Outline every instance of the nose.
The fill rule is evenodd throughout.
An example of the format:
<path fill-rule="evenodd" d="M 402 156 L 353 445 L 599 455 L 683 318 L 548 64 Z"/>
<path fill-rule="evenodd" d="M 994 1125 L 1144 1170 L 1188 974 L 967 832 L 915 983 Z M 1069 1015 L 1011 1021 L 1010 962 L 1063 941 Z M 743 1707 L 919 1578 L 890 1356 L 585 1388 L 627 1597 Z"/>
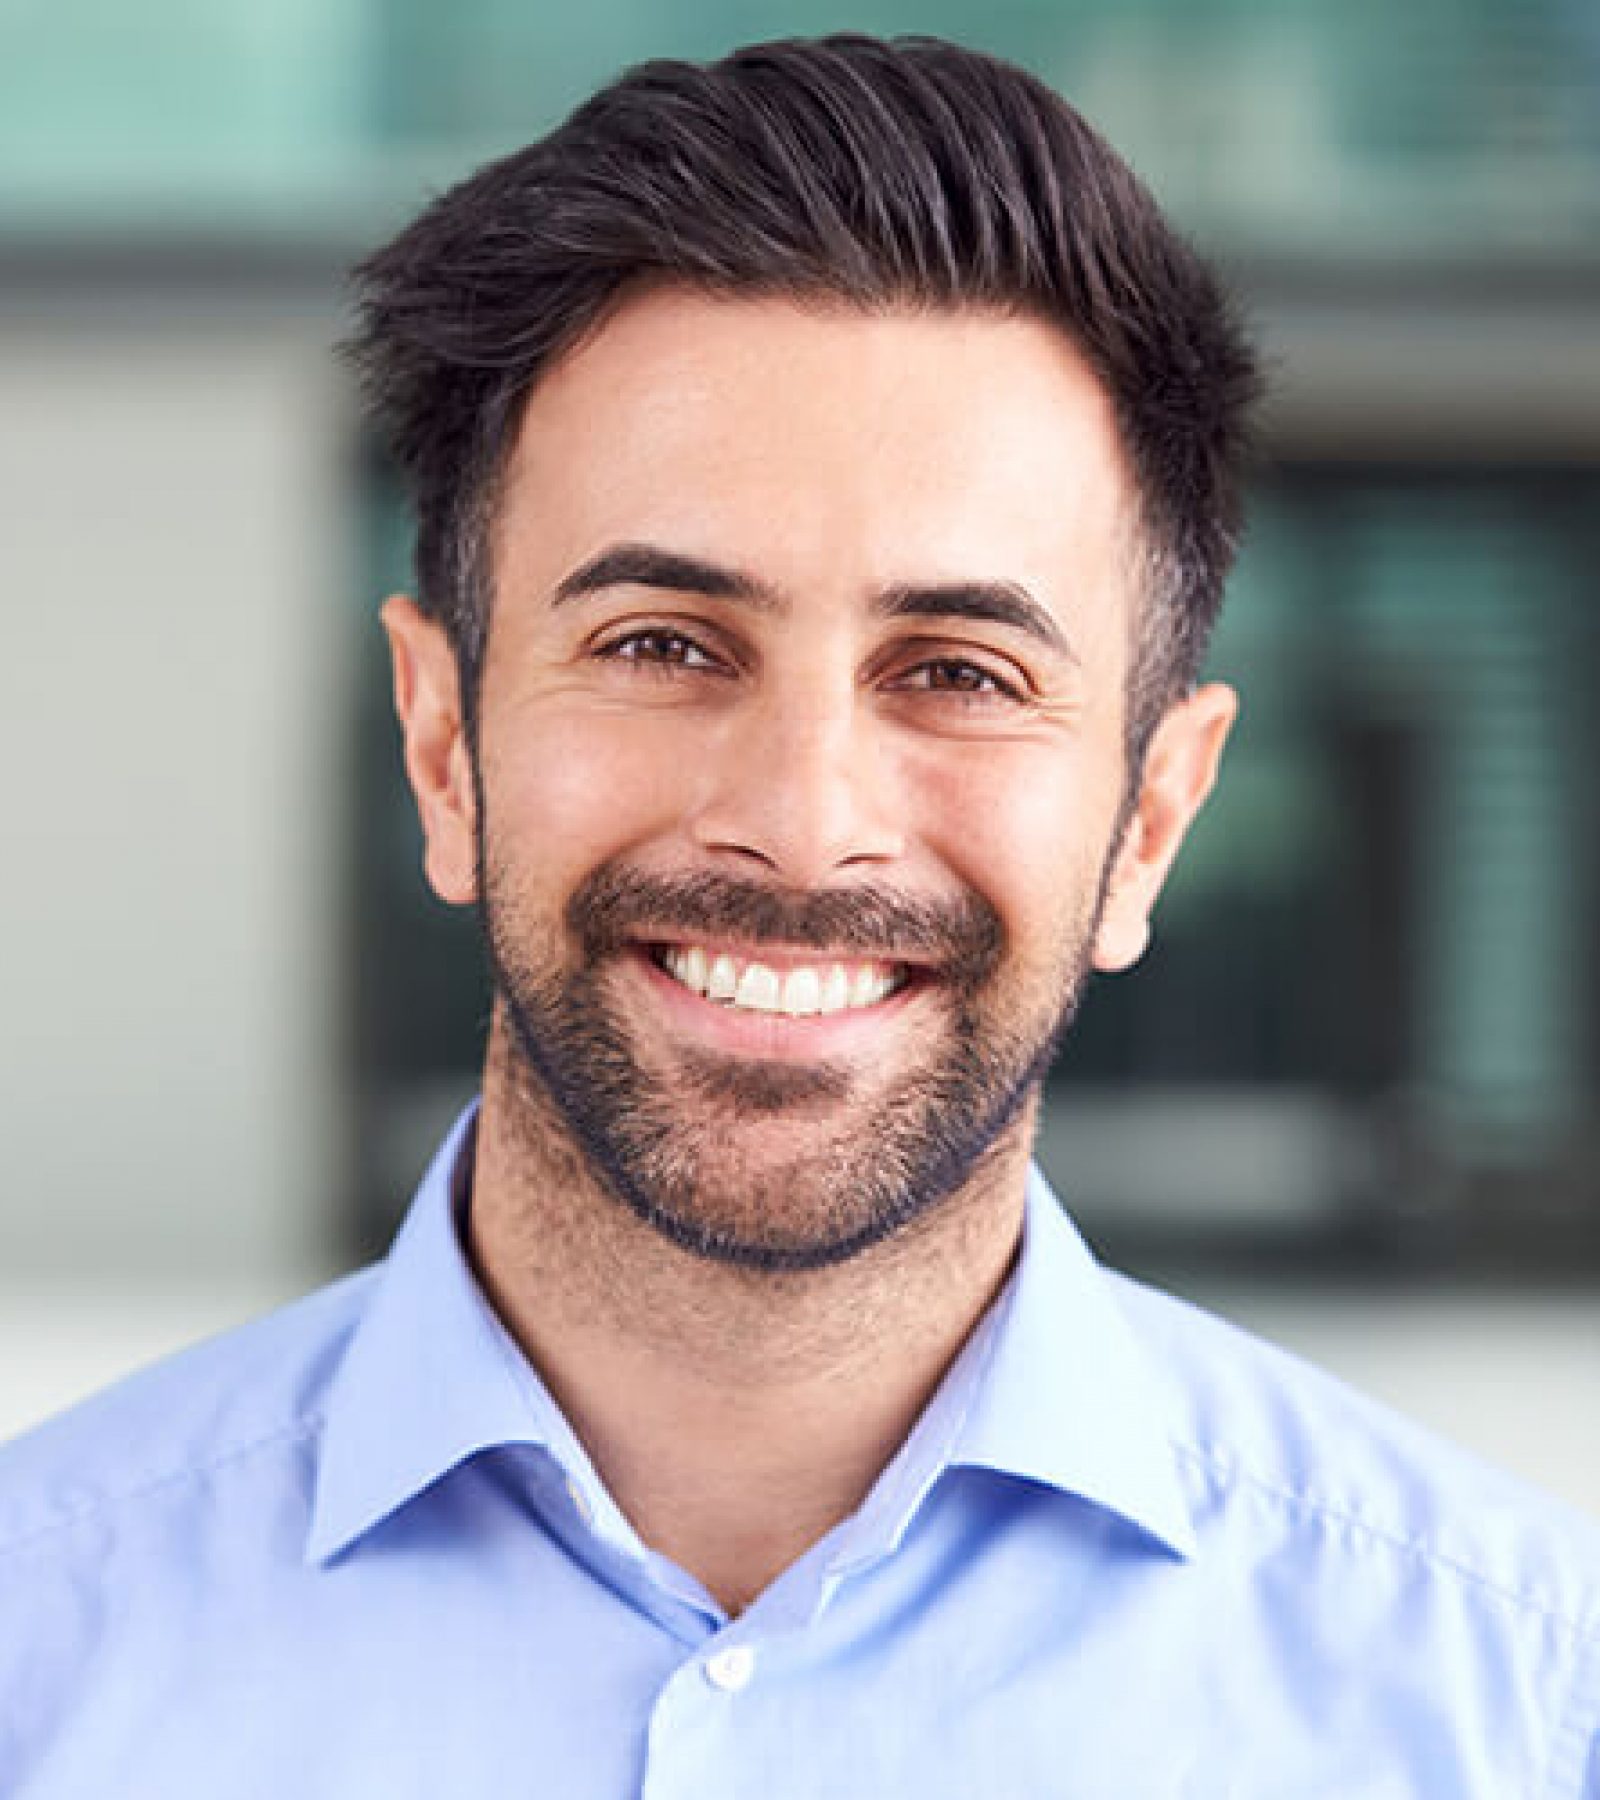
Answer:
<path fill-rule="evenodd" d="M 903 853 L 905 824 L 889 768 L 891 759 L 866 706 L 854 689 L 808 682 L 769 688 L 748 698 L 708 746 L 699 805 L 692 821 L 692 835 L 702 849 L 749 864 L 796 889 L 818 887 L 846 870 L 892 861 Z"/>

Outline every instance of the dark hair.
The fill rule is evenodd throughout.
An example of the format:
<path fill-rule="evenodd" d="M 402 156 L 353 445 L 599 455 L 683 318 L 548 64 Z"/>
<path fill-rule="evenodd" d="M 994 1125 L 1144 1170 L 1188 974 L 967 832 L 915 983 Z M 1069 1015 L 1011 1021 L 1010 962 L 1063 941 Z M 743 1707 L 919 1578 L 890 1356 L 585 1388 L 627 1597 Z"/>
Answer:
<path fill-rule="evenodd" d="M 1248 416 L 1258 385 L 1255 362 L 1228 299 L 1125 163 L 1065 101 L 1020 68 L 936 39 L 845 36 L 747 46 L 717 63 L 647 62 L 596 94 L 548 137 L 481 170 L 447 192 L 355 271 L 358 327 L 348 347 L 409 484 L 416 509 L 418 603 L 446 626 L 456 653 L 471 725 L 488 628 L 491 532 L 499 479 L 525 399 L 544 368 L 638 281 L 678 282 L 714 293 L 835 298 L 862 306 L 990 307 L 1039 315 L 1069 336 L 1109 392 L 1139 495 L 1143 595 L 1129 702 L 1131 744 L 1137 754 L 1162 711 L 1197 675 L 1238 540 Z"/>

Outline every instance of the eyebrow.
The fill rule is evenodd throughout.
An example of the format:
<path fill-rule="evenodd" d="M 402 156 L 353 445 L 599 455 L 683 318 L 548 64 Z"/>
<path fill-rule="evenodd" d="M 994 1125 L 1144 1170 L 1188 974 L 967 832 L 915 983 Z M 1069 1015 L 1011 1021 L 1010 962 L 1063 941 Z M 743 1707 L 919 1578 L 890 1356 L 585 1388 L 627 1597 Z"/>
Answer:
<path fill-rule="evenodd" d="M 557 605 L 616 586 L 632 585 L 740 602 L 769 612 L 781 610 L 783 602 L 775 591 L 751 575 L 680 553 L 641 543 L 620 543 L 603 550 L 564 577 L 553 592 L 552 603 Z"/>
<path fill-rule="evenodd" d="M 962 581 L 949 583 L 901 585 L 888 589 L 875 598 L 874 611 L 886 618 L 956 618 L 994 623 L 1023 632 L 1060 656 L 1076 662 L 1076 655 L 1053 615 L 1021 585 L 1010 581 Z"/>
<path fill-rule="evenodd" d="M 652 545 L 627 541 L 606 548 L 563 577 L 553 592 L 552 604 L 558 605 L 617 586 L 631 585 L 736 602 L 767 613 L 783 612 L 788 604 L 777 590 L 750 573 Z M 872 611 L 881 618 L 962 619 L 993 623 L 1023 632 L 1056 654 L 1077 662 L 1075 653 L 1053 615 L 1019 583 L 1003 580 L 962 580 L 950 582 L 896 584 L 873 596 Z"/>

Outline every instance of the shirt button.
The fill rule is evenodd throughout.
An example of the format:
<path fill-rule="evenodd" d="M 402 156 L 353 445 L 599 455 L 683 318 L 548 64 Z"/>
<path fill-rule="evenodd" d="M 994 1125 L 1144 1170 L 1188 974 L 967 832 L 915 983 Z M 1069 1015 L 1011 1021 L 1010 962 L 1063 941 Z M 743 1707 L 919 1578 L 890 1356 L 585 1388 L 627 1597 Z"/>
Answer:
<path fill-rule="evenodd" d="M 717 1651 L 706 1659 L 703 1672 L 711 1685 L 724 1692 L 733 1693 L 742 1690 L 749 1682 L 754 1672 L 756 1661 L 756 1651 L 748 1645 L 736 1645 Z"/>

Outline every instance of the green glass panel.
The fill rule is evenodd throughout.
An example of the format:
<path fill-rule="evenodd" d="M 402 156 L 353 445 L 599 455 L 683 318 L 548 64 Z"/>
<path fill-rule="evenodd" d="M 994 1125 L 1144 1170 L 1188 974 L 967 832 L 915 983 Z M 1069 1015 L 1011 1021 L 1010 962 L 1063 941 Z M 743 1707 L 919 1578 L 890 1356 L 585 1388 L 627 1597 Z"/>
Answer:
<path fill-rule="evenodd" d="M 1181 217 L 1221 239 L 1316 255 L 1372 250 L 1407 256 L 1509 244 L 1538 259 L 1600 241 L 1600 8 L 1591 0 L 1351 0 L 1026 0 L 980 9 L 968 0 L 865 0 L 599 0 L 567 12 L 506 0 L 282 0 L 258 7 L 204 0 L 0 0 L 0 225 L 110 216 L 126 229 L 195 221 L 325 230 L 330 220 L 355 238 L 484 156 L 537 135 L 616 70 L 654 55 L 711 56 L 750 38 L 847 30 L 944 33 L 1024 62 L 1076 100 L 1123 147 Z"/>
<path fill-rule="evenodd" d="M 74 0 L 52 6 L 7 0 L 0 19 L 0 201 L 18 202 L 36 194 L 67 207 L 139 192 L 172 199 L 340 181 L 363 139 L 371 57 L 371 0 L 273 0 L 271 5 L 216 4 L 214 0 Z"/>

